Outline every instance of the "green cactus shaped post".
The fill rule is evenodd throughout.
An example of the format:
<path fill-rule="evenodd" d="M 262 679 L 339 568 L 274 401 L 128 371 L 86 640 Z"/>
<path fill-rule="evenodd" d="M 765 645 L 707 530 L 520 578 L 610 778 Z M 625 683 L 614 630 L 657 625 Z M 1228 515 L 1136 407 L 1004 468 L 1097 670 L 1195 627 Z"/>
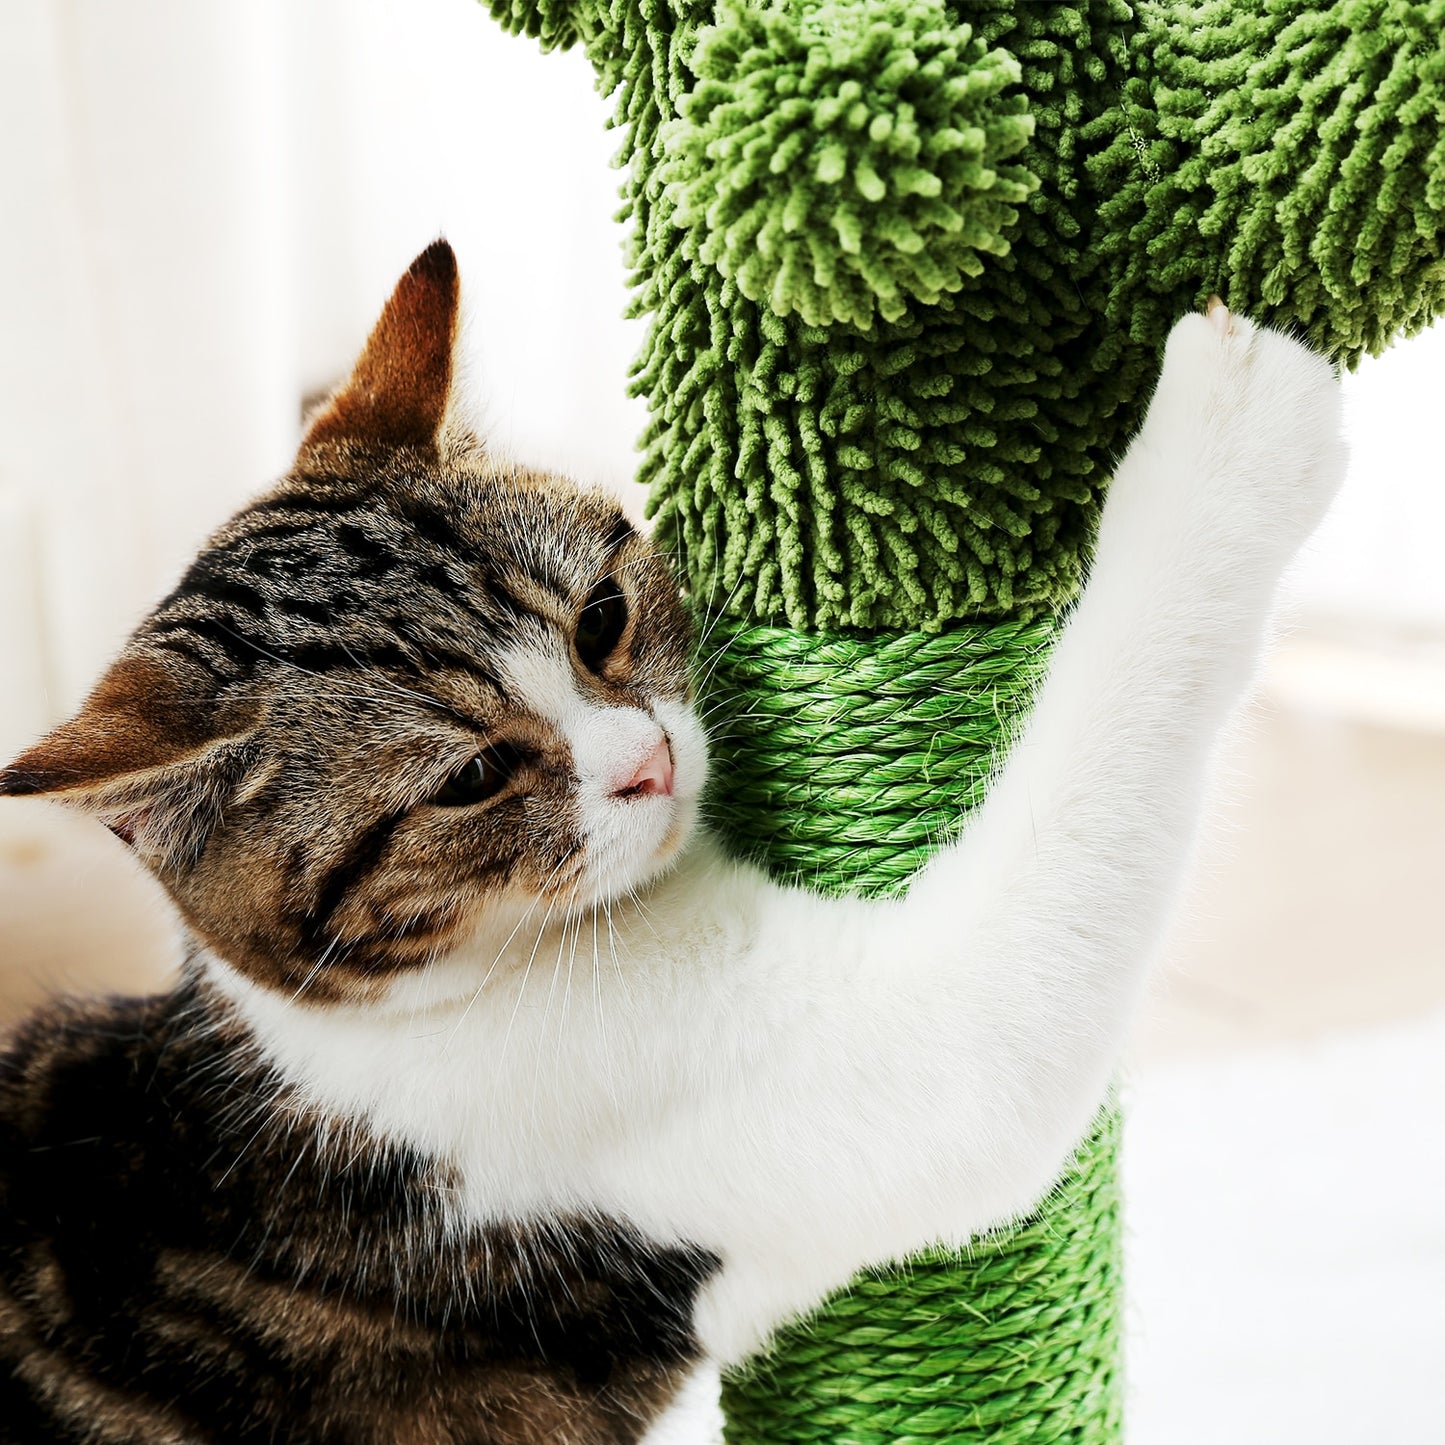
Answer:
<path fill-rule="evenodd" d="M 652 323 L 634 383 L 652 407 L 642 465 L 663 543 L 677 550 L 694 598 L 717 613 L 721 828 L 778 872 L 826 888 L 880 895 L 896 890 L 981 794 L 992 756 L 1045 663 L 1055 615 L 1076 592 L 1108 475 L 1146 401 L 1169 324 L 1214 291 L 1257 320 L 1293 326 L 1348 365 L 1445 310 L 1445 0 L 1262 0 L 1247 8 L 1220 0 L 975 0 L 487 0 L 500 22 L 551 47 L 583 44 L 617 105 L 638 308 Z M 862 1278 L 726 1384 L 727 1435 L 732 1444 L 1112 1441 L 1120 1438 L 1119 1249 L 1114 1120 L 1110 1116 L 1038 1216 L 960 1257 L 937 1251 Z"/>

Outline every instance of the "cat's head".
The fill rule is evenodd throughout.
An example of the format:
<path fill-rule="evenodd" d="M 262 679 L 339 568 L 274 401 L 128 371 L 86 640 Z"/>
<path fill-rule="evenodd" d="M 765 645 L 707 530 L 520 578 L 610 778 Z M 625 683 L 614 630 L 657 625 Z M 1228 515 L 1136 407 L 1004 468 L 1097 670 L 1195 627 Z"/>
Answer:
<path fill-rule="evenodd" d="M 257 982 L 316 1000 L 363 998 L 532 908 L 575 910 L 639 887 L 675 857 L 690 830 L 706 770 L 706 744 L 691 702 L 689 622 L 668 568 L 613 501 L 548 476 L 494 463 L 454 418 L 453 358 L 460 292 L 454 253 L 439 241 L 422 254 L 400 281 L 351 376 L 311 423 L 291 472 L 274 490 L 229 521 L 125 646 L 78 714 L 0 773 L 0 793 L 48 795 L 93 811 L 128 842 L 168 888 L 196 936 Z"/>

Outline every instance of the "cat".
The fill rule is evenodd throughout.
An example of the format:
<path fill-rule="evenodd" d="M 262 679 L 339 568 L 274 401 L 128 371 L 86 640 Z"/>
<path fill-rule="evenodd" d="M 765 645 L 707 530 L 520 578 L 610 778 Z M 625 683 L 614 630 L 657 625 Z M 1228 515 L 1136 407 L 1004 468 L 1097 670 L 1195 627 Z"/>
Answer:
<path fill-rule="evenodd" d="M 1091 572 L 1025 725 L 978 813 L 897 901 L 833 899 L 776 883 L 695 828 L 708 751 L 693 692 L 689 618 L 667 567 L 612 500 L 492 459 L 463 423 L 453 371 L 460 293 L 455 255 L 438 241 L 401 278 L 349 379 L 310 424 L 290 475 L 224 527 L 129 641 L 78 714 L 0 773 L 0 793 L 46 795 L 92 812 L 127 843 L 173 897 L 192 942 L 182 981 L 163 998 L 50 1006 L 23 1028 L 0 1067 L 0 1441 L 622 1443 L 640 1440 L 701 1358 L 735 1363 L 856 1271 L 934 1241 L 964 1241 L 1031 1208 L 1058 1175 L 1100 1106 L 1180 871 L 1213 740 L 1251 675 L 1279 575 L 1325 509 L 1343 470 L 1338 384 L 1326 359 L 1215 304 L 1175 326 L 1147 418 L 1111 483 Z"/>

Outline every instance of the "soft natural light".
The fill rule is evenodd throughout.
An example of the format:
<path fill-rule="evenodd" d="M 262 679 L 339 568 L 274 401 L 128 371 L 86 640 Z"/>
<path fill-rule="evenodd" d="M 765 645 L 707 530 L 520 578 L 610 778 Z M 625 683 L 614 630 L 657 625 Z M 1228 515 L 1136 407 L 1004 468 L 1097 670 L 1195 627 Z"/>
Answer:
<path fill-rule="evenodd" d="M 471 390 L 495 446 L 628 492 L 643 410 L 625 391 L 641 323 L 629 319 L 608 111 L 582 55 L 543 55 L 464 0 L 260 0 L 232 7 L 135 0 L 126 5 L 15 6 L 0 24 L 0 151 L 6 174 L 0 293 L 0 754 L 7 758 L 74 704 L 112 648 L 214 524 L 288 463 L 304 398 L 336 381 L 398 273 L 421 246 L 443 232 L 456 244 L 471 307 Z M 1363 365 L 1346 383 L 1353 462 L 1345 493 L 1290 582 L 1292 628 L 1264 674 L 1261 709 L 1229 755 L 1238 803 L 1215 811 L 1202 871 L 1171 950 L 1177 969 L 1151 1006 L 1131 1073 L 1129 1145 L 1132 1445 L 1354 1445 L 1443 1439 L 1438 1400 L 1445 1334 L 1445 978 L 1435 897 L 1445 840 L 1445 453 L 1438 441 L 1445 395 L 1445 324 Z M 0 906 L 18 921 L 11 946 L 71 976 L 40 902 L 96 878 L 140 918 L 140 882 L 110 873 L 67 834 L 44 871 L 0 879 Z M 685 1445 L 717 1438 L 707 1380 L 655 1438 Z M 152 915 L 126 933 L 159 958 L 166 933 Z"/>

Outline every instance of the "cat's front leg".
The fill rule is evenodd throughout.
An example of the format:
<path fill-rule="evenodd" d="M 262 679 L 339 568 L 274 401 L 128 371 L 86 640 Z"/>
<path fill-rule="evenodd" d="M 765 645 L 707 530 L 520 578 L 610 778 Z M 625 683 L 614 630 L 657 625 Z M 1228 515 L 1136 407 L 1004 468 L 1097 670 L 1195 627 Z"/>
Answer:
<path fill-rule="evenodd" d="M 1162 376 L 1141 431 L 1117 473 L 1104 512 L 1090 580 L 1061 640 L 1027 727 L 962 844 L 938 857 L 911 894 L 909 924 L 923 932 L 961 924 L 970 1015 L 997 1027 L 970 1030 L 966 1040 L 988 1064 L 975 1118 L 996 1157 L 1017 1165 L 999 1203 L 1021 1210 L 1047 1186 L 1095 1114 L 1117 1061 L 1135 1000 L 1190 850 L 1208 762 L 1224 721 L 1249 686 L 1281 573 L 1327 509 L 1345 471 L 1339 386 L 1330 363 L 1296 340 L 1253 325 L 1215 301 L 1206 315 L 1186 317 L 1170 333 Z"/>
<path fill-rule="evenodd" d="M 1178 324 L 1169 340 L 1163 376 L 1140 434 L 1119 469 L 1105 511 L 1091 579 L 1065 630 L 1029 721 L 986 802 L 959 842 L 943 851 L 896 906 L 791 894 L 771 908 L 759 940 L 804 994 L 792 1027 L 757 1021 L 749 1048 L 751 1105 L 765 1122 L 738 1129 L 743 1177 L 766 1180 L 768 1208 L 702 1304 L 703 1335 L 726 1355 L 862 1262 L 900 1255 L 934 1238 L 962 1239 L 1032 1206 L 1056 1177 L 1101 1103 L 1188 850 L 1210 750 L 1251 675 L 1279 574 L 1325 510 L 1343 472 L 1338 387 L 1329 364 L 1300 344 L 1216 309 Z M 730 1130 L 720 1110 L 709 1138 L 719 1144 Z"/>
<path fill-rule="evenodd" d="M 1110 486 L 1088 589 L 1089 601 L 1121 588 L 1158 606 L 1198 604 L 1201 626 L 1218 619 L 1225 630 L 1216 650 L 1233 651 L 1253 666 L 1257 638 L 1281 572 L 1322 518 L 1344 474 L 1340 394 L 1331 363 L 1298 341 L 1234 315 L 1216 298 L 1205 315 L 1185 316 L 1169 334 L 1162 375 L 1139 432 Z"/>

